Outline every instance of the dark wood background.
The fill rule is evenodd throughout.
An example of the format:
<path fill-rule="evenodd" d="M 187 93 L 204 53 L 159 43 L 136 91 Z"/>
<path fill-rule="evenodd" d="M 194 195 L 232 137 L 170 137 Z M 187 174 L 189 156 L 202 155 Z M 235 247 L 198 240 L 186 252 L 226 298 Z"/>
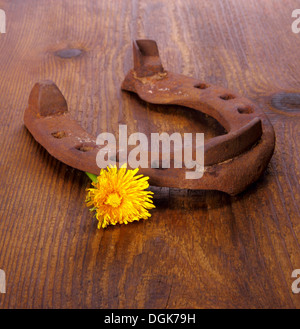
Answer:
<path fill-rule="evenodd" d="M 273 102 L 283 93 L 300 92 L 300 35 L 292 32 L 292 11 L 300 6 L 299 1 L 259 0 L 162 1 L 14 0 L 0 0 L 0 8 L 5 10 L 7 17 L 7 33 L 0 36 L 0 268 L 6 271 L 7 293 L 0 295 L 0 308 L 300 308 L 300 296 L 292 293 L 292 271 L 300 266 L 300 244 L 299 184 L 300 174 L 299 137 L 300 103 L 298 98 L 284 98 L 276 109 Z M 23 125 L 23 115 L 30 91 L 36 81 L 47 79 L 54 80 L 67 99 L 70 112 L 90 133 L 97 134 L 103 131 L 117 131 L 119 122 L 128 124 L 129 132 L 138 131 L 141 120 L 149 120 L 149 131 L 200 131 L 205 122 L 200 116 L 195 120 L 181 109 L 171 108 L 168 114 L 159 107 L 147 106 L 131 95 L 120 90 L 120 84 L 132 64 L 131 40 L 139 38 L 148 38 L 157 40 L 165 68 L 232 89 L 261 104 L 274 126 L 277 140 L 275 153 L 264 176 L 246 191 L 234 198 L 222 193 L 154 188 L 156 208 L 148 221 L 96 230 L 96 221 L 84 205 L 85 191 L 89 181 L 85 174 L 58 162 L 36 143 Z"/>

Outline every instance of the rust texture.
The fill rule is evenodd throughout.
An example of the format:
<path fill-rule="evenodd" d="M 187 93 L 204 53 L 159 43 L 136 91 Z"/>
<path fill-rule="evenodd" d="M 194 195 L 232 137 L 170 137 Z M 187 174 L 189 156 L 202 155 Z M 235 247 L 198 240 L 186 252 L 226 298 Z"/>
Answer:
<path fill-rule="evenodd" d="M 133 45 L 134 67 L 127 75 L 122 85 L 123 90 L 134 92 L 144 101 L 155 104 L 167 104 L 178 105 L 194 109 L 215 118 L 226 130 L 226 134 L 212 138 L 206 142 L 204 148 L 205 171 L 202 179 L 190 180 L 186 179 L 185 175 L 187 168 L 171 168 L 164 170 L 149 167 L 140 169 L 141 173 L 150 176 L 150 185 L 194 189 L 217 190 L 233 195 L 240 193 L 249 185 L 258 179 L 265 169 L 273 153 L 275 144 L 275 137 L 273 127 L 258 105 L 248 99 L 221 87 L 217 86 L 189 77 L 165 71 L 161 63 L 156 42 L 151 40 L 137 40 Z M 29 104 L 25 112 L 24 119 L 25 125 L 37 141 L 53 156 L 68 165 L 83 171 L 99 174 L 99 169 L 96 163 L 96 155 L 100 148 L 96 144 L 96 138 L 87 133 L 70 115 L 65 98 L 54 83 L 50 81 L 43 81 L 35 85 L 29 97 Z"/>

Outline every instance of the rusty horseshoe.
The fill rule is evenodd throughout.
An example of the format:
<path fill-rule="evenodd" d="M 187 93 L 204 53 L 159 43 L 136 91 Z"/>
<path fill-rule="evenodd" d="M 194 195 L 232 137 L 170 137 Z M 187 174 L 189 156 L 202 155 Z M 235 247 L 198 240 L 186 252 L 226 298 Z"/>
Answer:
<path fill-rule="evenodd" d="M 201 179 L 186 179 L 185 174 L 186 168 L 176 168 L 172 167 L 165 170 L 158 168 L 140 168 L 140 173 L 150 177 L 149 184 L 155 186 L 195 189 L 218 190 L 233 195 L 238 194 L 258 179 L 265 169 L 273 154 L 275 143 L 275 136 L 273 128 L 267 117 L 257 105 L 248 99 L 226 89 L 197 79 L 166 71 L 162 66 L 156 42 L 152 40 L 137 40 L 133 44 L 134 68 L 128 72 L 122 84 L 122 90 L 136 93 L 145 102 L 156 104 L 177 105 L 196 110 L 214 118 L 223 126 L 227 133 L 210 139 L 204 144 L 204 173 Z M 99 174 L 99 168 L 96 163 L 96 155 L 100 148 L 96 143 L 96 138 L 85 131 L 70 115 L 66 100 L 56 85 L 51 81 L 44 81 L 36 84 L 32 89 L 24 116 L 25 125 L 35 139 L 39 143 L 54 157 L 72 167 L 95 174 Z"/>

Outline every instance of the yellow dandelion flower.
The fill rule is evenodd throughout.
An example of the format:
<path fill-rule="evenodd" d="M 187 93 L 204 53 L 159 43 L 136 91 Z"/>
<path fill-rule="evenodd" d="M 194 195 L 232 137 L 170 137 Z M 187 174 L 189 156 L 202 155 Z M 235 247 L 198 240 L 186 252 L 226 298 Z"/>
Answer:
<path fill-rule="evenodd" d="M 133 170 L 127 169 L 124 166 L 118 170 L 116 166 L 101 169 L 99 176 L 93 180 L 92 185 L 95 187 L 87 189 L 86 206 L 91 207 L 90 211 L 96 211 L 95 215 L 98 221 L 98 228 L 104 228 L 108 225 L 125 224 L 142 219 L 146 219 L 151 216 L 148 210 L 154 208 L 152 197 L 153 192 L 144 190 L 149 187 L 148 179 L 150 178 L 142 175 L 135 176 L 139 169 L 138 168 Z M 93 175 L 87 173 L 91 179 Z"/>

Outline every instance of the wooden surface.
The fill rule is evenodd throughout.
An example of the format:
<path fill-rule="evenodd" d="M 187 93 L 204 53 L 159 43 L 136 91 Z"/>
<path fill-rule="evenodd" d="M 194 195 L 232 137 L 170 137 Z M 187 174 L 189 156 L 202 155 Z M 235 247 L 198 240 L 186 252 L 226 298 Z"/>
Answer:
<path fill-rule="evenodd" d="M 292 11 L 300 6 L 298 1 L 256 0 L 164 1 L 12 0 L 0 0 L 0 8 L 5 10 L 7 18 L 7 33 L 0 36 L 0 268 L 6 271 L 7 293 L 0 295 L 0 308 L 300 308 L 300 295 L 291 293 L 292 271 L 300 266 L 300 246 L 299 181 L 300 177 L 299 134 L 300 106 L 292 102 L 290 110 L 273 108 L 272 97 L 281 93 L 300 92 L 299 34 L 291 33 Z M 36 143 L 23 125 L 23 115 L 30 91 L 36 81 L 47 79 L 54 80 L 67 99 L 70 112 L 92 134 L 117 131 L 119 122 L 128 124 L 129 133 L 138 131 L 141 120 L 149 120 L 149 133 L 162 131 L 199 132 L 206 122 L 202 116 L 195 118 L 181 109 L 170 108 L 168 114 L 161 108 L 144 104 L 135 97 L 120 90 L 120 84 L 132 64 L 131 41 L 137 38 L 148 38 L 157 40 L 165 68 L 232 89 L 261 104 L 274 126 L 277 140 L 275 153 L 264 176 L 240 196 L 231 197 L 224 193 L 153 188 L 156 207 L 150 220 L 97 231 L 96 221 L 84 205 L 85 191 L 89 181 L 85 174 L 58 162 Z M 218 134 L 217 128 L 206 136 Z"/>

